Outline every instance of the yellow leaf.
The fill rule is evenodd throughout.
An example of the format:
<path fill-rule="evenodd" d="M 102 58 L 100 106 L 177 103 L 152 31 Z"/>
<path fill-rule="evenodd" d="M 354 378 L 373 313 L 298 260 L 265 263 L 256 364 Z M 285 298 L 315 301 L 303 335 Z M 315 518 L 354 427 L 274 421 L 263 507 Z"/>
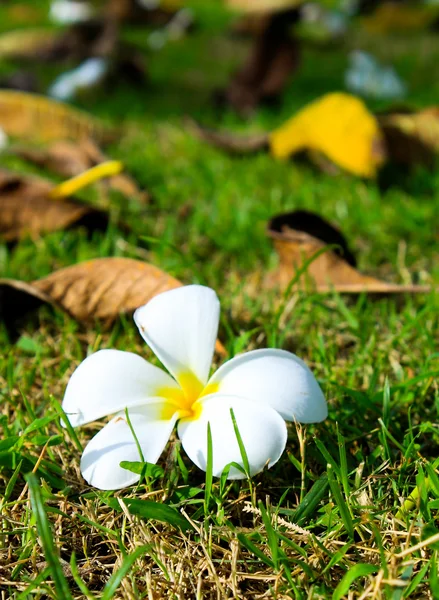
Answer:
<path fill-rule="evenodd" d="M 123 164 L 119 161 L 110 160 L 99 164 L 54 187 L 49 193 L 49 197 L 54 198 L 62 198 L 71 196 L 81 189 L 103 178 L 118 175 L 123 169 Z"/>
<path fill-rule="evenodd" d="M 309 104 L 283 125 L 272 133 L 269 140 L 271 152 L 275 157 L 283 159 L 303 150 L 316 151 L 322 153 L 334 163 L 340 167 L 356 175 L 364 177 L 372 177 L 376 175 L 377 167 L 381 165 L 384 159 L 383 140 L 377 121 L 359 98 L 343 93 L 331 93 Z"/>

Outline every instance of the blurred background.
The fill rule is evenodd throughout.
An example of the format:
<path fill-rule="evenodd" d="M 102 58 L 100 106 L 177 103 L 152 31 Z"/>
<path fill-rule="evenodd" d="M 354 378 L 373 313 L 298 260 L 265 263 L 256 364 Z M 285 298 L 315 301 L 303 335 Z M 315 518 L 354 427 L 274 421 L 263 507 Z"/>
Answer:
<path fill-rule="evenodd" d="M 136 233 L 130 241 L 137 245 L 139 234 L 155 237 L 151 258 L 184 278 L 192 279 L 195 266 L 206 280 L 205 259 L 218 249 L 225 252 L 215 258 L 219 266 L 231 262 L 241 274 L 258 264 L 272 264 L 271 244 L 263 235 L 268 220 L 278 212 L 300 208 L 315 211 L 339 225 L 363 250 L 359 261 L 369 269 L 408 276 L 396 258 L 403 255 L 418 273 L 430 272 L 437 235 L 431 225 L 437 217 L 437 154 L 439 147 L 439 114 L 436 107 L 439 94 L 439 2 L 432 0 L 405 1 L 325 0 L 310 2 L 302 0 L 56 0 L 50 1 L 2 0 L 0 6 L 0 124 L 3 165 L 27 173 L 37 173 L 60 181 L 82 169 L 52 169 L 36 150 L 47 152 L 53 142 L 68 138 L 77 143 L 84 132 L 75 120 L 55 108 L 59 104 L 37 104 L 43 97 L 78 108 L 92 121 L 84 128 L 97 144 L 95 158 L 81 163 L 83 169 L 109 157 L 121 160 L 139 188 L 152 199 L 146 211 L 128 191 L 128 202 L 112 195 L 110 205 L 126 215 Z M 271 133 L 333 93 L 343 94 L 341 105 L 324 102 L 274 143 Z M 0 257 L 5 273 L 35 276 L 30 265 Z M 94 256 L 97 245 L 85 247 L 80 255 L 73 240 L 61 263 Z M 52 253 L 62 252 L 55 241 L 50 250 L 41 254 L 43 273 L 53 265 Z M 106 204 L 100 193 L 87 190 L 78 194 L 91 204 Z M 191 268 L 170 249 L 171 244 L 185 253 Z M 29 239 L 20 246 L 23 252 L 34 252 Z M 215 270 L 219 285 L 223 283 L 220 272 Z M 121 248 L 105 246 L 114 254 Z"/>

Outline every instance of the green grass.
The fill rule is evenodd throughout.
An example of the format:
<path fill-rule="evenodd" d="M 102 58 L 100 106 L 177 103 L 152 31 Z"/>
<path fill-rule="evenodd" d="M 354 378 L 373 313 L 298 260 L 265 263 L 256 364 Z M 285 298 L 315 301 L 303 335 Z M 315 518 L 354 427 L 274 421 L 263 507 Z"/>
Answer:
<path fill-rule="evenodd" d="M 116 493 L 101 493 L 87 487 L 79 472 L 80 449 L 97 429 L 93 424 L 70 433 L 59 425 L 59 408 L 70 373 L 89 352 L 108 347 L 134 351 L 154 361 L 129 316 L 119 320 L 110 331 L 82 327 L 63 314 L 45 308 L 24 322 L 18 339 L 12 339 L 2 326 L 0 437 L 0 599 L 67 598 L 66 585 L 72 598 L 170 599 L 215 598 L 329 598 L 437 599 L 439 479 L 438 468 L 438 301 L 436 295 L 375 298 L 294 294 L 278 319 L 278 299 L 251 286 L 253 276 L 276 267 L 277 258 L 264 230 L 268 219 L 277 213 L 298 208 L 311 209 L 339 225 L 357 252 L 361 270 L 392 281 L 423 280 L 438 284 L 437 235 L 439 180 L 436 172 L 397 173 L 389 185 L 362 181 L 347 175 L 331 177 L 306 164 L 277 162 L 266 154 L 233 159 L 193 138 L 183 120 L 187 113 L 209 124 L 244 131 L 259 131 L 275 127 L 308 101 L 328 91 L 342 88 L 346 49 L 305 49 L 300 70 L 277 108 L 263 108 L 247 123 L 211 107 L 211 92 L 223 84 L 245 52 L 245 42 L 227 37 L 227 18 L 207 6 L 199 8 L 199 26 L 189 37 L 147 56 L 151 84 L 141 91 L 123 86 L 81 97 L 78 105 L 112 123 L 125 124 L 129 134 L 107 152 L 122 161 L 154 200 L 145 210 L 116 196 L 112 200 L 134 229 L 128 236 L 114 228 L 89 239 L 81 229 L 47 235 L 37 240 L 23 240 L 12 249 L 0 244 L 0 275 L 30 280 L 79 261 L 98 256 L 143 257 L 185 282 L 199 282 L 217 289 L 222 305 L 221 339 L 230 353 L 273 345 L 295 352 L 309 364 L 320 381 L 329 403 L 329 417 L 323 425 L 291 428 L 286 453 L 272 469 L 247 483 L 207 478 L 189 462 L 175 443 L 165 452 L 160 469 L 149 469 L 143 485 Z M 439 43 L 431 36 L 374 40 L 355 32 L 347 45 L 373 49 L 382 60 L 393 61 L 410 86 L 409 102 L 418 107 L 437 102 L 439 95 Z M 420 493 L 409 511 L 399 514 L 402 505 L 417 486 Z M 1 30 L 8 30 L 7 6 L 0 11 Z M 88 190 L 83 197 L 97 202 L 96 193 Z M 5 163 L 24 169 L 24 163 L 6 159 Z M 125 32 L 126 37 L 138 39 L 139 31 Z"/>

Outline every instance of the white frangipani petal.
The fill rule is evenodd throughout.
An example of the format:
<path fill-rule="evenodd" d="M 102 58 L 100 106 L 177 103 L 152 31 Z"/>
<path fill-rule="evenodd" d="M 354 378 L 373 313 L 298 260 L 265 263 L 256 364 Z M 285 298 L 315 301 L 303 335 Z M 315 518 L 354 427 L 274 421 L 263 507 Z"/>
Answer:
<path fill-rule="evenodd" d="M 117 350 L 101 350 L 87 357 L 73 373 L 67 386 L 62 406 L 73 427 L 84 424 L 125 409 L 143 405 L 156 400 L 165 393 L 167 389 L 180 389 L 175 381 L 161 369 L 152 365 L 136 354 Z"/>
<path fill-rule="evenodd" d="M 131 485 L 139 481 L 139 476 L 119 466 L 122 461 L 141 461 L 141 457 L 133 434 L 126 420 L 125 413 L 119 413 L 93 437 L 84 450 L 81 460 L 81 472 L 85 480 L 91 485 L 102 490 L 117 490 Z M 142 451 L 145 462 L 156 463 L 167 443 L 177 420 L 176 414 L 170 419 L 161 419 L 164 403 L 157 403 L 129 412 L 130 421 Z"/>
<path fill-rule="evenodd" d="M 243 461 L 232 421 L 230 409 L 232 408 L 248 459 L 250 467 L 250 474 L 254 475 L 262 470 L 266 464 L 270 467 L 277 462 L 285 448 L 287 437 L 287 431 L 285 422 L 279 414 L 267 404 L 257 403 L 242 398 L 224 395 L 217 393 L 206 397 L 202 402 L 201 414 L 197 420 L 180 420 L 178 427 L 178 434 L 182 442 L 183 447 L 190 458 L 199 468 L 206 470 L 208 456 L 207 447 L 207 426 L 210 422 L 213 452 L 213 472 L 214 476 L 220 476 L 225 466 L 234 461 L 243 466 Z M 246 476 L 233 466 L 229 473 L 229 479 L 241 479 Z"/>
<path fill-rule="evenodd" d="M 185 387 L 188 375 L 194 375 L 203 386 L 207 381 L 213 356 L 219 321 L 219 301 L 215 292 L 209 288 L 197 285 L 192 285 L 175 289 L 158 295 L 134 313 L 134 319 L 144 339 L 158 357 L 174 377 Z"/>
<path fill-rule="evenodd" d="M 116 415 L 87 445 L 81 460 L 81 471 L 88 484 L 103 490 L 124 488 L 138 481 L 139 476 L 120 467 L 121 461 L 138 461 L 142 458 L 154 464 L 160 456 L 178 419 L 178 433 L 187 454 L 198 467 L 206 471 L 208 461 L 207 432 L 210 424 L 213 447 L 213 474 L 218 477 L 229 463 L 245 466 L 231 416 L 232 409 L 248 458 L 250 475 L 254 475 L 276 463 L 284 451 L 287 440 L 286 419 L 307 423 L 323 421 L 327 416 L 326 400 L 314 376 L 303 361 L 289 352 L 273 349 L 258 350 L 236 357 L 225 364 L 208 380 L 219 323 L 219 302 L 214 290 L 195 284 L 160 294 L 135 312 L 134 318 L 142 336 L 173 377 L 134 354 L 115 350 L 103 350 L 88 357 L 74 372 L 67 387 L 62 407 L 74 427 L 111 414 Z M 237 467 L 230 467 L 228 479 L 243 479 L 246 475 Z M 134 433 L 127 422 L 126 409 L 129 414 Z"/>
<path fill-rule="evenodd" d="M 326 401 L 318 383 L 308 366 L 300 358 L 289 352 L 276 349 L 262 349 L 240 355 L 227 362 L 218 369 L 212 377 L 208 384 L 218 384 L 218 392 L 222 394 L 231 394 L 271 406 L 286 420 L 304 423 L 322 422 L 328 415 Z"/>

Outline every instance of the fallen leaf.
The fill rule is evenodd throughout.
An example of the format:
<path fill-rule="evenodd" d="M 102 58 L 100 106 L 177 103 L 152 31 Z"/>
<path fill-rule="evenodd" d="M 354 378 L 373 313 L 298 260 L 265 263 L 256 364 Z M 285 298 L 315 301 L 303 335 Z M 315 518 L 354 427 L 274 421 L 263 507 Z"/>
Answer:
<path fill-rule="evenodd" d="M 82 225 L 91 230 L 98 229 L 105 229 L 108 225 L 108 217 L 105 213 L 75 199 L 53 199 L 49 196 L 54 188 L 53 183 L 40 178 L 24 176 L 0 169 L 0 235 L 7 242 L 15 241 L 27 235 L 36 236 L 50 231 L 63 230 L 75 225 Z"/>
<path fill-rule="evenodd" d="M 77 320 L 84 323 L 91 323 L 98 320 L 109 326 L 120 314 L 132 312 L 158 294 L 183 286 L 181 282 L 151 264 L 129 258 L 110 257 L 91 260 L 58 270 L 47 276 L 30 283 L 9 279 L 0 279 L 0 318 L 9 324 L 24 316 L 26 312 L 37 309 L 41 304 L 49 304 L 64 311 Z M 216 350 L 221 354 L 227 353 L 221 343 L 217 341 Z"/>
<path fill-rule="evenodd" d="M 77 320 L 85 323 L 100 320 L 108 324 L 114 321 L 119 314 L 133 311 L 159 293 L 182 286 L 180 282 L 151 264 L 128 258 L 101 258 L 80 263 L 54 272 L 48 276 L 30 283 L 14 280 L 0 279 L 0 314 L 5 321 L 14 320 L 23 316 L 22 299 L 25 306 L 30 304 L 33 309 L 43 303 L 48 303 L 63 310 Z M 8 297 L 9 293 L 15 295 L 15 302 L 11 304 Z"/>
<path fill-rule="evenodd" d="M 380 2 L 375 10 L 371 15 L 363 17 L 362 21 L 368 31 L 375 34 L 388 34 L 392 32 L 403 32 L 423 30 L 434 24 L 439 16 L 439 6 L 432 4 L 421 4 L 415 5 L 405 4 L 393 1 Z"/>
<path fill-rule="evenodd" d="M 272 13 L 288 9 L 297 7 L 303 4 L 304 0 L 226 0 L 226 4 L 232 9 L 248 13 Z"/>
<path fill-rule="evenodd" d="M 108 160 L 94 141 L 90 139 L 85 138 L 77 143 L 66 141 L 58 141 L 43 149 L 39 148 L 16 147 L 11 149 L 10 152 L 54 173 L 66 178 L 73 177 L 91 168 Z M 127 197 L 133 197 L 142 203 L 147 203 L 149 199 L 148 193 L 140 190 L 133 178 L 123 173 L 105 179 L 102 184 L 118 191 Z"/>
<path fill-rule="evenodd" d="M 47 141 L 65 139 L 80 140 L 86 138 L 92 138 L 106 143 L 116 137 L 116 132 L 105 127 L 98 121 L 87 114 L 66 104 L 37 95 L 28 93 L 9 90 L 0 90 L 0 127 L 9 135 L 39 141 Z"/>
<path fill-rule="evenodd" d="M 188 121 L 193 132 L 200 138 L 212 145 L 231 153 L 246 154 L 269 148 L 274 157 L 283 159 L 307 150 L 308 157 L 318 168 L 329 174 L 335 174 L 341 168 L 359 176 L 368 177 L 375 176 L 378 167 L 382 165 L 386 157 L 384 137 L 374 116 L 368 112 L 361 100 L 348 94 L 334 93 L 323 97 L 307 106 L 273 133 L 263 133 L 244 136 L 230 132 L 208 129 L 192 121 Z"/>
<path fill-rule="evenodd" d="M 57 560 L 58 560 L 64 575 L 66 578 L 71 579 L 74 577 L 70 563 L 65 560 L 61 557 L 58 557 Z M 89 566 L 85 565 L 78 566 L 78 573 L 83 576 L 93 571 L 95 568 L 88 563 Z M 46 561 L 41 561 L 36 564 L 36 568 L 41 572 L 50 567 L 49 563 Z"/>
<path fill-rule="evenodd" d="M 417 293 L 430 291 L 430 287 L 421 285 L 402 285 L 389 283 L 361 273 L 356 268 L 356 261 L 342 233 L 316 214 L 306 211 L 295 211 L 295 212 L 278 215 L 269 222 L 267 233 L 273 240 L 280 261 L 278 269 L 267 277 L 266 283 L 267 287 L 279 287 L 285 290 L 301 268 L 318 253 L 315 259 L 311 261 L 294 285 L 294 289 L 313 290 L 322 293 L 334 290 L 343 293 L 357 294 L 362 292 L 387 294 L 392 293 Z M 323 250 L 329 245 L 337 245 L 334 249 Z"/>
<path fill-rule="evenodd" d="M 297 67 L 299 62 L 299 44 L 291 32 L 291 25 L 296 22 L 299 17 L 298 10 L 293 9 L 271 15 L 266 21 L 264 27 L 258 35 L 248 58 L 244 65 L 233 77 L 229 85 L 223 94 L 225 102 L 231 106 L 242 115 L 247 116 L 253 112 L 260 102 L 276 99 L 284 89 L 291 75 Z"/>
<path fill-rule="evenodd" d="M 271 134 L 270 139 L 271 152 L 275 157 L 284 159 L 300 151 L 309 150 L 320 152 L 340 167 L 361 177 L 374 177 L 378 167 L 384 162 L 384 142 L 376 118 L 369 112 L 361 100 L 348 94 L 340 93 L 330 93 L 308 105 L 278 129 Z"/>
<path fill-rule="evenodd" d="M 39 91 L 39 85 L 38 80 L 34 72 L 27 70 L 19 70 L 10 74 L 0 77 L 0 89 L 3 90 L 7 89 L 20 91 L 28 93 L 35 93 Z"/>
<path fill-rule="evenodd" d="M 16 29 L 5 32 L 0 35 L 0 59 L 34 59 L 37 53 L 44 52 L 46 48 L 50 48 L 59 34 L 53 30 L 47 29 Z"/>
<path fill-rule="evenodd" d="M 56 33 L 49 31 L 45 37 L 43 31 L 34 31 L 14 32 L 0 35 L 0 56 L 24 59 L 28 62 L 67 63 L 69 69 L 58 75 L 49 87 L 48 95 L 59 100 L 68 101 L 78 93 L 99 84 L 106 84 L 111 89 L 115 82 L 122 79 L 138 86 L 146 82 L 146 74 L 142 54 L 137 51 L 135 47 L 121 40 L 118 21 L 105 14 L 105 17 L 91 19 L 73 24 L 67 29 Z M 12 85 L 12 89 L 22 89 Z"/>
<path fill-rule="evenodd" d="M 429 167 L 433 167 L 439 154 L 439 108 L 431 107 L 415 113 L 397 113 L 378 116 L 378 121 L 384 136 L 389 158 L 397 162 L 408 165 L 423 164 Z"/>
<path fill-rule="evenodd" d="M 149 3 L 136 0 L 108 0 L 106 8 L 106 14 L 120 22 L 140 24 L 161 25 L 167 23 L 174 13 L 185 6 L 185 0 L 162 0 Z"/>
<path fill-rule="evenodd" d="M 223 131 L 223 132 L 207 128 L 192 120 L 186 119 L 191 131 L 198 137 L 211 145 L 231 153 L 240 154 L 247 154 L 260 151 L 268 148 L 269 133 L 259 133 L 251 135 L 242 136 L 229 132 Z"/>
<path fill-rule="evenodd" d="M 41 47 L 36 56 L 37 60 L 43 60 L 49 62 L 79 62 L 91 57 L 107 58 L 115 54 L 119 47 L 119 31 L 118 26 L 115 20 L 110 18 L 94 18 L 89 20 L 73 24 L 60 35 L 52 39 L 52 43 Z"/>
<path fill-rule="evenodd" d="M 23 25 L 27 25 L 36 21 L 41 17 L 40 7 L 36 6 L 32 6 L 28 3 L 18 2 L 14 2 L 9 6 L 5 7 L 6 22 L 16 25 L 18 24 Z M 3 2 L 3 4 L 9 4 L 4 2 Z"/>

